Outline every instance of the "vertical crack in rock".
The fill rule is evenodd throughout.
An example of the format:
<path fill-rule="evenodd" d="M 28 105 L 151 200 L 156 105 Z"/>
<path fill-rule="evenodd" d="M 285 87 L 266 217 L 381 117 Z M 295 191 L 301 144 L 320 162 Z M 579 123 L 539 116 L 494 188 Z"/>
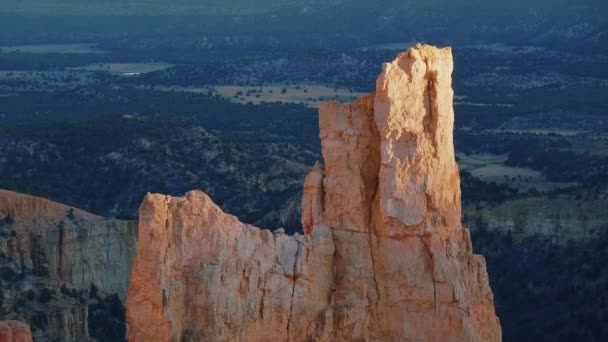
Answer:
<path fill-rule="evenodd" d="M 381 296 L 379 284 L 377 277 L 376 262 L 375 263 L 374 250 L 372 240 L 372 234 L 371 229 L 368 233 L 368 241 L 370 252 L 370 259 L 372 267 L 371 272 L 372 270 L 372 278 L 376 294 L 375 302 L 373 304 L 376 310 L 381 300 Z M 368 307 L 372 305 L 372 303 L 368 303 Z M 369 313 L 373 315 L 375 310 Z M 369 297 L 368 300 L 369 302 Z"/>
<path fill-rule="evenodd" d="M 381 158 L 380 153 L 380 135 L 374 119 L 373 121 L 373 111 L 370 130 L 371 135 L 373 138 L 372 144 L 373 150 L 371 154 L 371 158 L 377 158 L 377 160 L 374 159 L 363 161 L 368 163 L 373 162 L 371 173 L 373 175 L 373 179 L 368 185 L 372 190 L 372 191 L 368 199 L 367 225 L 368 237 L 370 252 L 370 257 L 372 265 L 373 279 L 376 295 L 376 307 L 380 301 L 381 294 L 377 274 L 376 264 L 373 245 L 373 233 L 378 241 L 379 236 L 374 218 L 376 214 L 377 206 L 377 199 L 379 183 L 379 175 Z"/>
<path fill-rule="evenodd" d="M 379 293 L 378 282 L 376 278 L 376 271 L 374 258 L 373 247 L 373 241 L 372 243 L 374 233 L 370 232 L 368 232 L 368 242 L 370 250 L 370 258 L 372 263 L 373 271 L 373 279 L 377 294 L 379 297 Z"/>
<path fill-rule="evenodd" d="M 435 143 L 436 141 L 433 136 L 436 132 L 437 128 L 438 115 L 437 92 L 436 86 L 438 81 L 437 78 L 437 72 L 432 70 L 428 58 L 424 60 L 427 70 L 425 77 L 426 82 L 425 95 L 425 100 L 427 104 L 428 102 L 427 114 L 424 118 L 423 125 L 427 133 L 431 135 L 431 138 Z"/>
<path fill-rule="evenodd" d="M 290 336 L 290 331 L 293 315 L 295 291 L 296 291 L 297 275 L 298 275 L 297 270 L 298 259 L 300 252 L 301 245 L 300 241 L 298 241 L 296 236 L 295 240 L 297 244 L 297 246 L 294 258 L 293 273 L 293 282 L 291 296 L 290 304 L 290 308 L 287 326 L 287 336 Z"/>
<path fill-rule="evenodd" d="M 170 229 L 170 216 L 171 214 L 170 201 L 167 201 L 167 204 L 165 206 L 165 212 L 164 233 L 170 236 L 173 235 Z M 169 301 L 169 296 L 171 296 L 171 288 L 165 287 L 170 284 L 163 284 L 161 306 L 161 310 L 165 310 Z M 171 244 L 172 238 L 168 238 L 164 246 L 163 264 L 170 267 L 169 263 L 167 261 L 170 251 Z"/>
<path fill-rule="evenodd" d="M 262 320 L 264 319 L 264 300 L 266 295 L 266 291 L 265 289 L 261 289 L 262 293 L 260 300 L 259 309 L 259 315 Z"/>
<path fill-rule="evenodd" d="M 336 277 L 335 262 L 337 259 L 338 255 L 338 251 L 336 242 L 336 238 L 334 230 L 334 228 L 330 228 L 329 230 L 331 234 L 332 238 L 332 242 L 334 247 L 333 257 L 332 259 L 333 263 L 332 268 L 332 284 L 334 284 L 331 289 L 331 290 L 328 294 L 328 303 L 332 303 L 332 297 L 336 289 L 335 290 Z"/>
<path fill-rule="evenodd" d="M 427 242 L 424 236 L 420 238 L 420 239 L 424 246 L 428 256 L 430 262 L 431 268 L 432 279 L 433 291 L 434 305 L 433 322 L 433 326 L 435 326 L 435 322 L 437 315 L 438 304 L 437 299 L 437 288 L 435 276 L 435 259 L 432 252 L 430 247 Z"/>
<path fill-rule="evenodd" d="M 372 196 L 371 195 L 372 200 L 369 206 L 368 217 L 368 240 L 370 251 L 370 258 L 372 266 L 372 277 L 376 293 L 376 303 L 373 303 L 377 306 L 380 300 L 381 295 L 378 281 L 376 273 L 376 265 L 372 240 L 372 234 L 377 234 L 373 219 L 374 211 L 373 209 L 378 188 L 377 189 L 378 183 L 376 178 L 374 189 Z"/>
<path fill-rule="evenodd" d="M 185 337 L 193 341 L 208 340 L 236 341 L 249 340 L 293 341 L 387 341 L 392 340 L 501 342 L 501 326 L 496 316 L 484 260 L 474 255 L 461 222 L 459 182 L 453 147 L 453 119 L 451 77 L 453 66 L 451 50 L 419 44 L 385 65 L 376 83 L 377 91 L 346 106 L 333 101 L 320 107 L 319 121 L 324 167 L 317 163 L 305 179 L 302 203 L 303 236 L 287 236 L 279 232 L 272 233 L 241 223 L 235 217 L 225 213 L 202 192 L 194 190 L 181 199 L 148 194 L 140 210 L 140 239 L 127 302 L 128 341 L 175 340 Z M 250 291 L 248 284 L 257 280 L 258 288 Z M 244 273 L 241 265 L 257 265 Z"/>

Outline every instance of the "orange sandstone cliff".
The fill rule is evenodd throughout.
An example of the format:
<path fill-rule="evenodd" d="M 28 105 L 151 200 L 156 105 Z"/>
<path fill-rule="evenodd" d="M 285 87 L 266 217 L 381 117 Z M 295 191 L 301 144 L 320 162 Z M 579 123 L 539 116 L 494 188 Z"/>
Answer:
<path fill-rule="evenodd" d="M 10 320 L 6 321 L 0 321 L 0 342 L 32 342 L 32 336 L 31 331 L 29 325 L 19 321 Z"/>
<path fill-rule="evenodd" d="M 305 235 L 286 236 L 281 230 L 270 232 L 239 222 L 237 218 L 225 213 L 204 193 L 195 190 L 182 198 L 153 194 L 146 197 L 141 207 L 138 250 L 127 298 L 127 333 L 129 341 L 302 341 L 306 340 L 461 341 L 501 341 L 501 327 L 495 312 L 484 259 L 473 254 L 468 230 L 461 225 L 460 183 L 453 147 L 453 92 L 450 81 L 453 68 L 451 49 L 417 45 L 385 65 L 377 81 L 377 92 L 364 97 L 352 104 L 327 103 L 321 107 L 319 120 L 324 166 L 317 164 L 305 179 L 301 213 Z"/>

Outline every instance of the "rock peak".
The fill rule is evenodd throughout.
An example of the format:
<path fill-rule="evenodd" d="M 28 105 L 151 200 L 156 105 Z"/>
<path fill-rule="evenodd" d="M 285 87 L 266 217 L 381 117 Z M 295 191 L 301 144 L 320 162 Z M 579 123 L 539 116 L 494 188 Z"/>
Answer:
<path fill-rule="evenodd" d="M 319 123 L 324 165 L 317 164 L 305 179 L 302 203 L 302 224 L 306 235 L 276 234 L 247 225 L 224 213 L 202 192 L 192 192 L 182 199 L 150 194 L 142 203 L 139 248 L 127 302 L 128 336 L 130 340 L 250 340 L 319 341 L 354 340 L 501 341 L 501 328 L 496 316 L 483 257 L 473 254 L 468 230 L 461 225 L 459 174 L 454 155 L 451 75 L 453 68 L 451 50 L 418 44 L 385 65 L 377 81 L 377 92 L 363 97 L 351 104 L 327 103 L 320 107 Z"/>
<path fill-rule="evenodd" d="M 459 228 L 461 219 L 459 175 L 454 153 L 453 140 L 454 115 L 452 101 L 451 75 L 453 68 L 451 48 L 440 49 L 427 45 L 418 45 L 398 55 L 395 61 L 383 64 L 383 70 L 377 80 L 377 92 L 364 97 L 352 104 L 343 105 L 337 102 L 326 103 L 320 107 L 320 134 L 325 162 L 323 188 L 316 191 L 325 193 L 326 221 L 334 226 L 340 226 L 336 220 L 344 221 L 344 229 L 367 231 L 386 236 L 419 235 L 427 229 L 437 229 L 437 222 L 443 222 L 442 226 Z M 303 206 L 307 210 L 311 202 L 305 187 Z M 311 174 L 318 184 L 319 167 L 315 167 Z M 346 215 L 340 208 L 357 208 Z M 302 224 L 310 230 L 309 221 Z M 304 214 L 304 220 L 311 220 Z"/>
<path fill-rule="evenodd" d="M 377 91 L 374 103 L 374 117 L 381 139 L 380 205 L 383 217 L 390 233 L 398 234 L 405 226 L 409 227 L 422 224 L 429 219 L 445 219 L 448 226 L 459 227 L 460 217 L 460 188 L 458 170 L 455 160 L 453 141 L 453 127 L 454 121 L 452 79 L 453 62 L 450 48 L 440 49 L 420 44 L 397 56 L 394 61 L 384 64 L 382 72 L 377 81 Z"/>

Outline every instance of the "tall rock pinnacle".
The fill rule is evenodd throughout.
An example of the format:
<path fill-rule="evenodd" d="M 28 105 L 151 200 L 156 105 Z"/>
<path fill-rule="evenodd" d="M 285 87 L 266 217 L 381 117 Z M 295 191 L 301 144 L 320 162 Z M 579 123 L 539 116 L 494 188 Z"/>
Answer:
<path fill-rule="evenodd" d="M 148 194 L 141 207 L 139 248 L 127 300 L 128 339 L 132 341 L 161 340 L 223 341 L 262 340 L 270 341 L 339 340 L 434 341 L 501 341 L 501 327 L 496 316 L 483 257 L 473 254 L 468 230 L 461 226 L 459 174 L 454 155 L 451 75 L 453 67 L 451 51 L 418 44 L 385 65 L 377 81 L 377 91 L 350 104 L 326 103 L 320 109 L 320 129 L 324 166 L 317 164 L 306 178 L 302 203 L 302 223 L 305 235 L 286 236 L 280 231 L 273 233 L 241 223 L 234 217 L 224 213 L 202 192 L 192 192 L 182 198 Z"/>

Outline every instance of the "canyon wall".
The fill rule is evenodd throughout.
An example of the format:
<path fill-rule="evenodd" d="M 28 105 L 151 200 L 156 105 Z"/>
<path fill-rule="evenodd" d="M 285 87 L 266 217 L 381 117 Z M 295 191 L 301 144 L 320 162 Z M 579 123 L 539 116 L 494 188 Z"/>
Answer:
<path fill-rule="evenodd" d="M 132 264 L 136 254 L 137 242 L 137 226 L 135 222 L 107 219 L 41 198 L 0 190 L 0 260 L 2 292 L 0 298 L 0 319 L 17 318 L 29 321 L 35 337 L 42 340 L 60 339 L 66 341 L 87 340 L 91 334 L 90 322 L 111 321 L 110 317 L 98 317 L 107 314 L 103 310 L 105 297 L 114 296 L 118 298 L 106 298 L 114 305 L 124 302 L 127 292 Z M 95 313 L 89 313 L 89 307 L 95 307 Z M 118 322 L 119 327 L 124 323 Z"/>
<path fill-rule="evenodd" d="M 152 193 L 146 196 L 140 210 L 140 226 L 138 250 L 127 299 L 127 336 L 130 341 L 160 340 L 165 341 L 314 340 L 501 341 L 501 329 L 494 307 L 483 257 L 473 254 L 468 230 L 461 225 L 460 181 L 453 148 L 453 95 L 451 77 L 453 66 L 451 51 L 418 44 L 385 65 L 377 81 L 377 92 L 348 105 L 331 102 L 321 106 L 319 120 L 324 165 L 317 164 L 306 178 L 302 203 L 302 223 L 305 235 L 286 236 L 281 229 L 273 233 L 239 222 L 237 218 L 223 212 L 202 192 L 194 190 L 181 199 Z"/>

